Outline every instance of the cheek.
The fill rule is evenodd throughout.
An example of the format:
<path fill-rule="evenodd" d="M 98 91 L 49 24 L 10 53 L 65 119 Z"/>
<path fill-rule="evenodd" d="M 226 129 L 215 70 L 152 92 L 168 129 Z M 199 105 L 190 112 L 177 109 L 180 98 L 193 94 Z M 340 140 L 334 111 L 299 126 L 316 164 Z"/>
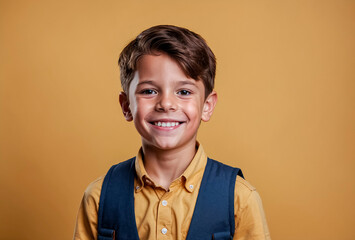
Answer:
<path fill-rule="evenodd" d="M 134 115 L 135 115 L 142 118 L 147 114 L 148 114 L 151 108 L 152 104 L 146 99 L 137 99 L 136 102 L 133 107 L 134 109 Z M 132 110 L 133 112 L 133 109 Z"/>
<path fill-rule="evenodd" d="M 191 104 L 186 104 L 186 106 L 184 108 L 186 113 L 189 117 L 190 119 L 191 117 L 191 120 L 196 118 L 200 118 L 201 117 L 202 107 L 203 106 L 199 106 L 201 105 L 195 103 L 193 104 L 189 103 Z"/>

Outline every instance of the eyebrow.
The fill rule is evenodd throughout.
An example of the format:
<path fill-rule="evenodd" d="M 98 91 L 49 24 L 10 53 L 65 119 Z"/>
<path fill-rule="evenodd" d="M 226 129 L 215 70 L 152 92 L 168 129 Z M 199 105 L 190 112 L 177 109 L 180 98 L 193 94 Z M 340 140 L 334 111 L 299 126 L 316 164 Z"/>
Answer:
<path fill-rule="evenodd" d="M 195 81 L 189 81 L 183 80 L 185 81 L 180 81 L 179 80 L 178 85 L 189 85 L 196 86 Z"/>
<path fill-rule="evenodd" d="M 196 86 L 195 81 L 190 81 L 184 80 L 182 81 L 178 81 L 177 84 L 181 86 L 182 85 L 189 85 Z M 155 82 L 151 80 L 145 80 L 141 82 L 136 85 L 139 86 L 144 84 L 148 84 L 155 85 Z"/>
<path fill-rule="evenodd" d="M 154 85 L 154 82 L 150 80 L 147 80 L 143 81 L 137 84 L 137 86 L 139 86 L 145 84 L 150 84 Z"/>

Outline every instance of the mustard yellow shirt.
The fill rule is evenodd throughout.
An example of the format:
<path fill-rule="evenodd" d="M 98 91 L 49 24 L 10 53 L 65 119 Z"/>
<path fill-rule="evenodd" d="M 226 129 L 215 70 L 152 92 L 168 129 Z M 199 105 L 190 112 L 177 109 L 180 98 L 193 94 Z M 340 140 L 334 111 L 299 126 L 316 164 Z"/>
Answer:
<path fill-rule="evenodd" d="M 168 240 L 181 240 L 186 239 L 198 194 L 202 178 L 207 161 L 207 157 L 201 144 L 198 149 L 193 159 L 188 167 L 182 175 L 172 182 L 168 190 L 167 190 L 156 184 L 148 175 L 144 167 L 141 149 L 136 157 L 135 168 L 137 175 L 135 182 L 134 196 L 135 214 L 139 238 L 143 240 L 163 239 Z M 235 231 L 234 240 L 270 240 L 270 236 L 265 217 L 260 197 L 255 188 L 242 178 L 238 176 L 236 180 L 235 189 Z M 74 235 L 74 240 L 88 240 L 97 239 L 97 216 L 102 183 L 103 183 L 104 175 L 90 184 L 85 192 L 79 210 Z"/>

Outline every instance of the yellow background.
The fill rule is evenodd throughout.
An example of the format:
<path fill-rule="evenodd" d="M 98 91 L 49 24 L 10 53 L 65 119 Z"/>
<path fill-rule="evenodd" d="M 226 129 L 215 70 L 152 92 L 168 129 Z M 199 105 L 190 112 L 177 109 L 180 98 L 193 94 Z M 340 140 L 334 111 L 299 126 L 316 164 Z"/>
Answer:
<path fill-rule="evenodd" d="M 125 122 L 118 104 L 118 95 L 120 88 L 117 60 L 121 49 L 142 30 L 156 24 L 172 24 L 186 27 L 202 35 L 214 51 L 218 60 L 216 88 L 219 94 L 219 101 L 212 120 L 200 128 L 199 139 L 211 157 L 243 169 L 246 178 L 260 191 L 273 240 L 351 240 L 355 239 L 355 69 L 355 1 L 349 0 L 274 0 L 214 1 L 210 0 L 190 1 L 151 0 L 119 1 L 43 1 L 1 1 L 0 6 L 0 240 L 47 239 L 71 239 L 76 215 L 83 192 L 89 182 L 106 172 L 110 165 L 135 155 L 141 141 L 132 123 Z"/>

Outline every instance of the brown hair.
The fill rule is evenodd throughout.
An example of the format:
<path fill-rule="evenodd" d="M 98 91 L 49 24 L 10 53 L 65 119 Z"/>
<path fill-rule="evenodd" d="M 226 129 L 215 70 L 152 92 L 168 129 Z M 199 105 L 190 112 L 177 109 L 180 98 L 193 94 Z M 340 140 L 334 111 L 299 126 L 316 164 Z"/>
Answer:
<path fill-rule="evenodd" d="M 129 86 L 134 76 L 139 58 L 144 55 L 148 54 L 165 53 L 177 61 L 187 76 L 198 81 L 200 78 L 203 82 L 205 87 L 205 98 L 211 93 L 214 87 L 214 81 L 216 69 L 216 60 L 212 51 L 208 46 L 205 40 L 199 35 L 185 28 L 169 25 L 157 25 L 159 26 L 154 26 L 144 31 L 140 34 L 124 48 L 120 55 L 119 60 L 121 84 L 124 91 L 128 93 Z"/>

